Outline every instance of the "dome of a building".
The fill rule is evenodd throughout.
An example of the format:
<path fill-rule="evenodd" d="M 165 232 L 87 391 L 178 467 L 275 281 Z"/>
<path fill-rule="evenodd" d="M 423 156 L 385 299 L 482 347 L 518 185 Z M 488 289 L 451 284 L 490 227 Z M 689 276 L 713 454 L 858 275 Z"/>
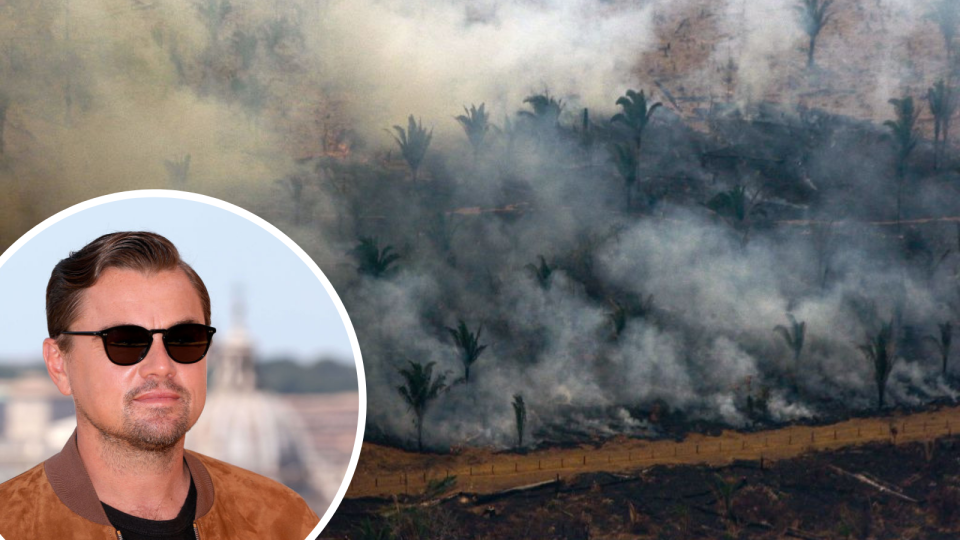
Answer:
<path fill-rule="evenodd" d="M 277 480 L 297 491 L 314 506 L 330 501 L 338 486 L 332 485 L 327 473 L 330 469 L 312 446 L 298 412 L 277 395 L 257 390 L 252 342 L 244 324 L 242 306 L 234 305 L 232 326 L 214 341 L 208 360 L 213 378 L 200 419 L 185 438 L 187 448 Z"/>

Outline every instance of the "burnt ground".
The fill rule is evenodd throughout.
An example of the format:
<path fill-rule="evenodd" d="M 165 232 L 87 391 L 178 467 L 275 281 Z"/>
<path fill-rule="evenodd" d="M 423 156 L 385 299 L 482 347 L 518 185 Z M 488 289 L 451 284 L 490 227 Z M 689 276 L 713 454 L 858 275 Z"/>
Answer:
<path fill-rule="evenodd" d="M 831 452 L 819 452 L 770 463 L 740 460 L 726 467 L 690 466 L 657 466 L 626 475 L 603 473 L 581 474 L 529 490 L 506 495 L 455 494 L 455 483 L 443 496 L 345 499 L 320 538 L 429 540 L 434 539 L 578 539 L 601 538 L 632 539 L 768 539 L 791 538 L 816 539 L 954 539 L 960 537 L 960 436 L 951 436 L 932 441 L 903 444 L 874 443 Z"/>

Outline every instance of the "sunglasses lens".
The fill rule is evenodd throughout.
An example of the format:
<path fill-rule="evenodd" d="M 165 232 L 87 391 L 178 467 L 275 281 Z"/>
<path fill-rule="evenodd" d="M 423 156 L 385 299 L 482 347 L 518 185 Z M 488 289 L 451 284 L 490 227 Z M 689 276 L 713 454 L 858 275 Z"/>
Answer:
<path fill-rule="evenodd" d="M 171 327 L 165 334 L 164 341 L 166 349 L 171 358 L 180 363 L 188 364 L 200 361 L 206 354 L 211 342 L 211 334 L 207 326 L 199 324 L 182 324 Z"/>
<path fill-rule="evenodd" d="M 126 366 L 135 364 L 140 361 L 151 342 L 151 335 L 146 329 L 136 326 L 120 326 L 108 330 L 104 338 L 105 348 L 109 358 L 113 363 Z"/>

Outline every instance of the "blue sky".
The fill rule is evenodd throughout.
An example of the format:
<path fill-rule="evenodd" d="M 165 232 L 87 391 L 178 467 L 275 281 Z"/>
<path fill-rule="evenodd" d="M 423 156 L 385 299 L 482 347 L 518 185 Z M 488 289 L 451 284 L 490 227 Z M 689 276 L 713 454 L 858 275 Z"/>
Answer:
<path fill-rule="evenodd" d="M 12 254 L 8 251 L 0 257 L 0 364 L 41 361 L 41 342 L 46 337 L 45 288 L 52 269 L 57 262 L 102 234 L 125 230 L 146 230 L 164 235 L 178 247 L 182 258 L 194 268 L 205 282 L 211 297 L 213 326 L 225 335 L 233 322 L 232 305 L 239 294 L 245 305 L 246 322 L 259 359 L 287 356 L 304 363 L 326 356 L 352 365 L 354 361 L 350 338 L 335 302 L 309 266 L 287 245 L 256 223 L 225 209 L 199 201 L 156 196 L 112 201 L 81 210 L 47 227 Z"/>

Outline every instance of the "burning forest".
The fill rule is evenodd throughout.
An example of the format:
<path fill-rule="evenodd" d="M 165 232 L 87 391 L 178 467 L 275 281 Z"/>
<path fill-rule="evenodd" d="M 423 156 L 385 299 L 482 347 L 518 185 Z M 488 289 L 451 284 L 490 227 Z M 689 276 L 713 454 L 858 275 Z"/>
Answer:
<path fill-rule="evenodd" d="M 337 288 L 360 338 L 368 392 L 367 439 L 430 451 L 470 445 L 515 449 L 622 435 L 656 438 L 710 426 L 749 429 L 956 401 L 960 386 L 952 337 L 960 309 L 960 172 L 949 126 L 955 112 L 957 7 L 950 1 L 760 2 L 443 2 L 427 6 L 388 1 L 275 3 L 215 0 L 167 4 L 113 0 L 0 3 L 0 21 L 9 40 L 0 51 L 0 180 L 5 186 L 3 241 L 67 204 L 121 187 L 164 187 L 202 192 L 248 207 L 286 231 L 312 255 Z"/>

